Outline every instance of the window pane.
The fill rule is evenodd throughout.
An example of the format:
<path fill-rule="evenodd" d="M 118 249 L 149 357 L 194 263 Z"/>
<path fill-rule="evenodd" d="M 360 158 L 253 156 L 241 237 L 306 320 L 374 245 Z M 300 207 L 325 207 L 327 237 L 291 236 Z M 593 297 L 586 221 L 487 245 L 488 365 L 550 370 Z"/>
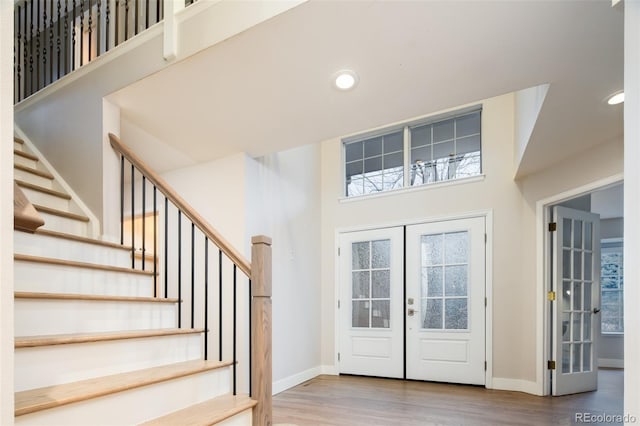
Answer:
<path fill-rule="evenodd" d="M 590 250 L 592 249 L 592 223 L 590 222 L 585 222 L 584 236 L 585 242 L 584 247 L 585 245 L 585 249 Z"/>
<path fill-rule="evenodd" d="M 583 346 L 583 366 L 582 371 L 584 372 L 588 372 L 592 370 L 591 363 L 591 347 L 592 347 L 591 343 L 585 343 Z"/>
<path fill-rule="evenodd" d="M 568 343 L 567 344 L 563 344 L 562 349 L 562 373 L 570 373 L 571 371 L 570 367 L 571 351 L 571 345 L 572 344 Z"/>
<path fill-rule="evenodd" d="M 582 345 L 580 344 L 574 344 L 573 346 L 572 361 L 572 372 L 580 372 L 581 370 L 582 365 L 581 361 L 582 359 L 581 354 L 582 350 Z"/>
<path fill-rule="evenodd" d="M 390 270 L 385 270 L 383 271 L 372 271 L 372 298 L 390 298 Z"/>
<path fill-rule="evenodd" d="M 352 301 L 352 327 L 367 328 L 369 327 L 369 315 L 370 301 Z"/>
<path fill-rule="evenodd" d="M 365 158 L 382 155 L 382 137 L 377 137 L 375 138 L 364 141 L 364 154 Z"/>
<path fill-rule="evenodd" d="M 379 192 L 383 190 L 383 176 L 381 171 L 373 173 L 369 173 L 364 176 L 364 192 L 367 194 Z"/>
<path fill-rule="evenodd" d="M 448 120 L 444 121 L 433 124 L 433 141 L 434 143 L 448 140 L 452 140 L 454 137 L 454 122 L 453 118 Z"/>
<path fill-rule="evenodd" d="M 578 220 L 574 221 L 574 243 L 573 247 L 576 248 L 582 248 L 582 221 Z"/>
<path fill-rule="evenodd" d="M 457 118 L 456 121 L 456 137 L 459 138 L 461 137 L 480 133 L 480 127 L 481 123 L 480 118 L 480 111 Z"/>
<path fill-rule="evenodd" d="M 564 250 L 563 251 L 563 260 L 562 264 L 563 272 L 563 278 L 571 278 L 571 251 L 566 249 Z"/>
<path fill-rule="evenodd" d="M 564 220 L 563 218 L 563 247 L 571 247 L 571 243 L 572 223 L 571 219 L 569 219 L 565 218 Z"/>
<path fill-rule="evenodd" d="M 347 180 L 347 196 L 364 195 L 364 179 L 361 174 L 357 176 L 354 176 L 350 179 Z"/>
<path fill-rule="evenodd" d="M 563 280 L 562 299 L 562 310 L 565 311 L 570 311 L 571 309 L 571 282 L 567 280 Z"/>
<path fill-rule="evenodd" d="M 573 278 L 576 279 L 582 279 L 582 259 L 581 252 L 577 251 L 573 253 L 573 269 L 574 273 Z"/>
<path fill-rule="evenodd" d="M 570 330 L 571 332 L 570 325 L 570 316 L 571 314 L 567 312 L 563 312 L 565 313 L 562 313 L 562 338 L 563 342 L 569 342 L 570 340 Z"/>
<path fill-rule="evenodd" d="M 359 271 L 357 272 L 352 272 L 352 299 L 364 299 L 369 298 L 369 293 L 370 271 Z"/>
<path fill-rule="evenodd" d="M 411 147 L 417 147 L 427 145 L 431 143 L 431 125 L 427 125 L 423 126 L 417 127 L 411 129 Z"/>
<path fill-rule="evenodd" d="M 445 235 L 445 261 L 447 264 L 458 263 L 467 263 L 467 254 L 468 242 L 467 240 L 468 234 L 465 230 L 464 232 L 449 233 Z"/>
<path fill-rule="evenodd" d="M 364 242 L 358 242 L 352 243 L 352 269 L 357 270 L 365 269 L 369 269 L 370 261 L 370 245 L 368 241 Z"/>
<path fill-rule="evenodd" d="M 449 297 L 454 296 L 467 296 L 467 265 L 461 266 L 445 266 L 445 296 Z"/>
<path fill-rule="evenodd" d="M 387 169 L 399 167 L 403 167 L 403 160 L 404 162 L 403 153 L 401 152 L 396 152 L 398 153 L 388 154 L 384 156 L 384 168 Z"/>
<path fill-rule="evenodd" d="M 349 162 L 361 159 L 363 158 L 363 142 L 354 142 L 345 145 L 345 158 L 346 162 Z"/>
<path fill-rule="evenodd" d="M 361 175 L 363 171 L 363 162 L 361 161 L 355 161 L 357 162 L 347 163 L 346 166 L 346 176 L 348 181 L 351 176 L 357 175 Z"/>
<path fill-rule="evenodd" d="M 435 267 L 431 267 L 423 268 L 422 279 L 422 297 L 441 297 L 443 294 L 443 267 L 439 266 Z"/>
<path fill-rule="evenodd" d="M 402 167 L 393 168 L 384 170 L 383 175 L 383 189 L 386 190 L 401 188 L 403 187 L 404 177 L 404 171 Z"/>
<path fill-rule="evenodd" d="M 584 322 L 583 326 L 584 336 L 584 340 L 591 340 L 591 314 L 589 313 L 585 313 L 583 318 Z"/>
<path fill-rule="evenodd" d="M 573 332 L 572 339 L 574 342 L 578 342 L 582 340 L 582 315 L 583 314 L 574 312 L 573 314 L 572 312 L 572 319 L 573 325 L 572 323 Z"/>
<path fill-rule="evenodd" d="M 461 178 L 479 175 L 481 172 L 481 156 L 479 152 L 474 153 L 469 153 L 465 154 L 462 158 L 458 156 L 458 163 L 455 171 L 454 178 Z"/>
<path fill-rule="evenodd" d="M 467 309 L 467 298 L 463 298 L 459 299 L 445 299 L 445 329 L 453 330 L 466 329 L 468 328 L 467 320 L 468 316 Z"/>
<path fill-rule="evenodd" d="M 592 303 L 592 283 L 586 282 L 585 281 L 583 289 L 584 297 L 584 304 L 583 306 L 584 310 L 590 311 L 593 308 Z"/>
<path fill-rule="evenodd" d="M 450 142 L 439 143 L 433 145 L 433 155 L 434 159 L 449 158 L 455 154 L 454 141 L 448 141 Z"/>
<path fill-rule="evenodd" d="M 389 153 L 401 151 L 404 151 L 403 131 L 399 131 L 394 133 L 384 136 L 384 153 Z"/>
<path fill-rule="evenodd" d="M 411 164 L 415 164 L 418 162 L 425 163 L 431 161 L 431 146 L 421 147 L 412 149 L 411 154 Z"/>
<path fill-rule="evenodd" d="M 582 283 L 580 282 L 574 282 L 573 285 L 573 310 L 577 311 L 582 310 Z"/>
<path fill-rule="evenodd" d="M 428 299 L 422 301 L 422 310 L 423 314 L 422 329 L 442 329 L 443 325 L 442 321 L 443 321 L 442 315 L 443 303 L 442 299 Z"/>
<path fill-rule="evenodd" d="M 372 241 L 371 245 L 372 251 L 372 268 L 378 269 L 379 268 L 388 268 L 390 264 L 390 240 L 379 240 L 375 241 Z"/>
<path fill-rule="evenodd" d="M 365 159 L 364 164 L 364 172 L 366 173 L 383 170 L 382 169 L 382 158 L 383 157 L 379 156 L 377 157 L 369 158 Z"/>
<path fill-rule="evenodd" d="M 593 267 L 592 262 L 592 253 L 588 252 L 584 252 L 584 279 L 589 281 L 592 280 L 592 271 Z M 585 238 L 585 244 L 587 240 Z"/>
<path fill-rule="evenodd" d="M 443 234 L 438 234 L 434 235 L 424 235 L 421 237 L 422 257 L 422 265 L 425 266 L 443 264 Z"/>
<path fill-rule="evenodd" d="M 372 301 L 372 327 L 381 328 L 390 328 L 390 303 L 389 299 L 384 301 Z"/>
<path fill-rule="evenodd" d="M 476 152 L 480 152 L 480 135 L 471 136 L 462 138 L 456 140 L 456 154 L 458 155 L 468 153 Z"/>

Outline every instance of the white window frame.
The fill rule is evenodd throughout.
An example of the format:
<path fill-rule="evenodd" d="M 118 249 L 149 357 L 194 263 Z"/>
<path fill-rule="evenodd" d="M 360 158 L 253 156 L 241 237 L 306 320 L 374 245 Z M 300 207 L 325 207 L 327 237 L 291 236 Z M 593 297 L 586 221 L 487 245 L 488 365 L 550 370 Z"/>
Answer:
<path fill-rule="evenodd" d="M 482 124 L 482 105 L 480 104 L 437 115 L 429 116 L 361 133 L 343 138 L 341 142 L 341 171 L 342 200 L 348 200 L 359 199 L 402 191 L 412 190 L 455 183 L 473 182 L 484 177 L 483 159 Z M 480 112 L 481 121 L 480 132 L 480 170 L 477 175 L 455 178 L 420 184 L 412 186 L 410 182 L 411 164 L 411 129 L 417 127 L 436 123 L 476 112 Z M 351 143 L 357 142 L 394 133 L 399 131 L 403 131 L 403 165 L 404 175 L 402 187 L 357 195 L 348 195 L 346 183 L 347 179 L 346 172 L 346 146 Z"/>

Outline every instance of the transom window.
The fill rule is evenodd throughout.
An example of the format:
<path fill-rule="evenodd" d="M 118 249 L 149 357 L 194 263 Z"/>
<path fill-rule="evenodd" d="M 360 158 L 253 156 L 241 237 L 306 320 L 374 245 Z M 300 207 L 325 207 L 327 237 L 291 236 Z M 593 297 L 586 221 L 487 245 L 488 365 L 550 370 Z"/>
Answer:
<path fill-rule="evenodd" d="M 345 193 L 347 197 L 376 193 L 405 187 L 409 187 L 474 176 L 481 174 L 481 110 L 477 109 L 461 112 L 444 119 L 408 123 L 371 136 L 355 137 L 344 141 L 345 161 Z"/>

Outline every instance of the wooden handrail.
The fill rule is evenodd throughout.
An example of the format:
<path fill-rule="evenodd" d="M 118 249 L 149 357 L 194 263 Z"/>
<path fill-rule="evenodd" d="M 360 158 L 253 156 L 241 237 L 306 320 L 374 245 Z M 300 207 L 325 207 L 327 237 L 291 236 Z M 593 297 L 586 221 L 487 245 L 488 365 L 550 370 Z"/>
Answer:
<path fill-rule="evenodd" d="M 42 217 L 27 198 L 14 180 L 14 229 L 17 229 L 32 233 L 45 223 Z"/>
<path fill-rule="evenodd" d="M 130 149 L 122 143 L 118 137 L 109 132 L 110 143 L 114 150 L 121 154 L 149 180 L 153 184 L 189 219 L 245 274 L 249 277 L 251 276 L 251 264 L 224 238 L 201 216 L 195 210 L 195 209 L 176 193 L 164 179 L 156 173 Z"/>

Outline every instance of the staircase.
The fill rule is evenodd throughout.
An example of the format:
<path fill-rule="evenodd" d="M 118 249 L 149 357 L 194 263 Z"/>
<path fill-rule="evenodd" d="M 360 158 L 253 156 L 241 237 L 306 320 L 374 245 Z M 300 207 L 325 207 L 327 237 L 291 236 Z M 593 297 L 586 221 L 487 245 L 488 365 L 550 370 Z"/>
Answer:
<path fill-rule="evenodd" d="M 247 395 L 235 394 L 234 361 L 204 360 L 205 328 L 180 328 L 178 318 L 179 298 L 155 297 L 154 271 L 132 269 L 132 248 L 90 238 L 89 219 L 21 139 L 14 140 L 15 181 L 45 221 L 44 226 L 32 233 L 21 230 L 14 230 L 15 321 L 15 425 L 210 425 L 215 424 L 236 425 L 263 424 L 252 418 L 252 409 L 258 403 Z"/>

